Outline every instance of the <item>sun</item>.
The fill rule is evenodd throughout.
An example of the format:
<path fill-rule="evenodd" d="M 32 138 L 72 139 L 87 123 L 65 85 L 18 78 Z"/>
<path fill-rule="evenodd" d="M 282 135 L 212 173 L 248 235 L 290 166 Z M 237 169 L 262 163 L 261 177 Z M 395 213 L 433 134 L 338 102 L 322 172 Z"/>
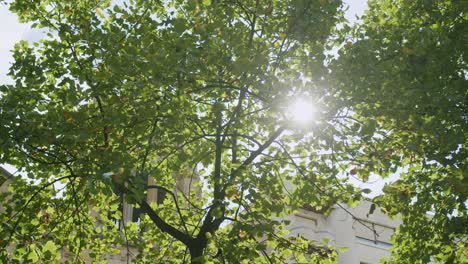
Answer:
<path fill-rule="evenodd" d="M 310 101 L 309 101 L 302 99 L 298 99 L 294 101 L 291 104 L 288 109 L 288 115 L 289 113 L 291 119 L 295 122 L 303 125 L 308 124 L 314 120 L 315 119 L 315 115 L 317 110 L 314 104 Z"/>

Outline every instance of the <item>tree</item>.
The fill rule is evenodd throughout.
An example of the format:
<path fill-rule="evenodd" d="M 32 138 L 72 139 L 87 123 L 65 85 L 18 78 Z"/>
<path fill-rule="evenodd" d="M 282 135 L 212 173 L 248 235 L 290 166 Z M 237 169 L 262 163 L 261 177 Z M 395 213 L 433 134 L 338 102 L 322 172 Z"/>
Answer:
<path fill-rule="evenodd" d="M 461 1 L 369 1 L 369 9 L 363 19 L 362 25 L 341 35 L 346 38 L 344 48 L 340 50 L 340 58 L 331 66 L 335 74 L 335 85 L 340 88 L 342 98 L 347 98 L 357 120 L 372 131 L 379 131 L 381 136 L 363 142 L 364 155 L 370 168 L 380 161 L 393 163 L 393 171 L 403 168 L 400 179 L 384 188 L 384 194 L 374 199 L 389 215 L 398 215 L 404 220 L 393 239 L 394 245 L 390 262 L 399 263 L 426 263 L 432 259 L 445 263 L 461 263 L 465 261 L 467 243 L 468 223 L 466 204 L 468 194 L 466 153 L 467 109 L 467 88 L 466 26 L 466 5 Z"/>
<path fill-rule="evenodd" d="M 305 204 L 320 209 L 337 202 L 357 203 L 368 190 L 355 189 L 347 180 L 346 174 L 357 174 L 364 180 L 372 173 L 386 176 L 398 168 L 407 168 L 409 172 L 375 201 L 390 213 L 400 211 L 405 222 L 395 239 L 395 258 L 422 260 L 432 255 L 441 258 L 461 258 L 467 231 L 456 225 L 466 220 L 464 173 L 464 127 L 466 123 L 464 76 L 466 69 L 463 47 L 456 35 L 463 20 L 458 17 L 462 4 L 427 1 L 428 9 L 401 1 L 382 1 L 381 7 L 374 3 L 362 26 L 354 31 L 343 23 L 342 1 L 272 0 L 222 1 L 130 1 L 119 4 L 99 1 L 48 1 L 34 2 L 18 0 L 9 4 L 21 19 L 47 31 L 47 38 L 31 46 L 24 41 L 16 45 L 10 74 L 15 84 L 1 86 L 0 113 L 1 121 L 0 162 L 13 164 L 25 173 L 10 185 L 12 192 L 3 195 L 2 233 L 8 235 L 0 241 L 1 248 L 14 247 L 11 256 L 3 249 L 2 258 L 48 262 L 60 258 L 59 250 L 65 248 L 74 257 L 69 262 L 80 262 L 85 251 L 94 261 L 104 261 L 107 253 L 114 253 L 123 245 L 130 245 L 140 253 L 134 259 L 142 263 L 160 261 L 184 262 L 188 253 L 192 263 L 253 261 L 275 263 L 294 257 L 297 262 L 332 261 L 336 253 L 309 256 L 309 240 L 285 235 L 285 224 L 276 219 L 293 212 Z M 288 112 L 288 105 L 299 97 L 313 101 L 318 109 L 315 120 L 305 125 L 295 123 Z M 125 223 L 122 231 L 114 222 L 122 217 L 118 206 L 124 201 L 140 208 L 143 213 L 141 223 Z M 201 178 L 189 194 L 172 193 L 176 174 Z M 437 32 L 451 40 L 418 38 L 419 28 L 430 28 L 433 18 L 445 26 Z M 148 189 L 166 190 L 169 194 L 163 204 L 149 204 L 144 197 Z M 334 40 L 340 45 L 349 35 L 357 38 L 342 48 L 337 59 L 324 56 Z M 409 14 L 428 11 L 442 13 L 439 17 L 424 15 L 415 24 Z M 396 3 L 405 8 L 402 16 L 391 15 Z M 424 218 L 427 211 L 437 212 L 431 221 Z M 437 59 L 443 59 L 450 66 L 437 67 Z M 412 63 L 428 57 L 433 63 Z M 395 41 L 406 34 L 409 30 L 408 41 Z M 420 221 L 428 223 L 411 233 Z M 432 250 L 415 252 L 420 245 Z M 429 232 L 441 234 L 429 241 Z M 440 53 L 431 52 L 441 42 Z M 412 93 L 410 98 L 397 96 L 405 93 Z M 148 177 L 156 183 L 148 186 Z"/>
<path fill-rule="evenodd" d="M 2 149 L 1 160 L 22 169 L 35 184 L 21 180 L 12 185 L 14 192 L 5 204 L 8 213 L 3 220 L 8 224 L 1 230 L 9 235 L 1 245 L 16 245 L 13 259 L 45 260 L 57 258 L 57 249 L 66 247 L 79 262 L 81 253 L 86 249 L 95 260 L 101 260 L 118 245 L 129 243 L 141 253 L 136 259 L 143 262 L 174 258 L 189 253 L 193 264 L 206 259 L 238 261 L 247 259 L 279 262 L 294 252 L 299 260 L 308 253 L 308 243 L 300 238 L 284 239 L 279 230 L 283 224 L 271 218 L 291 212 L 307 201 L 321 206 L 351 196 L 347 192 L 339 193 L 343 180 L 327 181 L 338 170 L 329 164 L 331 155 L 317 155 L 319 149 L 329 149 L 333 125 L 325 121 L 333 117 L 340 108 L 326 89 L 317 86 L 327 69 L 323 66 L 325 43 L 341 16 L 340 1 L 257 1 L 131 1 L 120 4 L 103 3 L 99 1 L 48 1 L 42 2 L 14 1 L 9 6 L 21 19 L 47 31 L 48 37 L 31 47 L 25 42 L 18 43 L 14 52 L 15 61 L 10 72 L 16 84 L 2 87 Z M 328 142 L 317 141 L 315 136 L 307 137 L 296 147 L 303 132 L 291 129 L 285 114 L 286 99 L 312 94 L 327 106 L 315 127 Z M 193 176 L 195 171 L 200 176 L 204 191 L 202 196 L 175 194 L 162 205 L 150 205 L 143 197 L 149 187 L 170 191 L 175 184 L 174 173 Z M 127 223 L 123 239 L 113 220 L 120 219 L 119 205 L 122 200 L 140 207 L 145 216 L 140 224 Z M 293 181 L 297 187 L 289 196 L 284 196 L 285 181 Z M 102 228 L 95 228 L 97 220 L 88 214 L 90 210 L 96 211 Z M 310 162 L 323 169 L 317 172 L 307 168 Z M 148 187 L 148 177 L 153 178 L 156 184 Z M 40 247 L 43 238 L 48 238 L 47 245 Z M 267 254 L 266 246 L 277 250 Z M 295 155 L 301 155 L 303 161 L 299 162 Z"/>

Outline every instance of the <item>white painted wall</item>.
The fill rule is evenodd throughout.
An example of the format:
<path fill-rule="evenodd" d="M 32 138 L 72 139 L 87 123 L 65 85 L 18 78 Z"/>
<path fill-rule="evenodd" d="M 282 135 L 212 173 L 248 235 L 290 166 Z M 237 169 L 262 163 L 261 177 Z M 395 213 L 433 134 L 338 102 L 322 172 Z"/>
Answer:
<path fill-rule="evenodd" d="M 346 247 L 347 251 L 343 253 L 339 253 L 338 263 L 347 264 L 357 264 L 364 263 L 371 264 L 378 263 L 382 257 L 389 256 L 390 238 L 397 226 L 401 224 L 400 219 L 392 220 L 377 208 L 372 215 L 367 216 L 371 203 L 365 201 L 355 208 L 348 208 L 342 205 L 352 213 L 350 214 L 336 204 L 329 215 L 325 215 L 301 209 L 298 213 L 287 218 L 292 221 L 289 229 L 292 236 L 302 235 L 306 238 L 320 242 L 325 238 L 329 239 L 329 243 L 337 248 Z M 375 234 L 372 230 L 376 230 Z"/>

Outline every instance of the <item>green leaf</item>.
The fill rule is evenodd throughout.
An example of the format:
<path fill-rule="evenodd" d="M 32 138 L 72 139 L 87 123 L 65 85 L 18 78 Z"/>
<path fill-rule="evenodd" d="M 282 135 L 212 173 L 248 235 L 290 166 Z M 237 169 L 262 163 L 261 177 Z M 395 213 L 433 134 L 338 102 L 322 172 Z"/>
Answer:
<path fill-rule="evenodd" d="M 373 202 L 370 206 L 369 212 L 367 213 L 367 217 L 372 214 L 373 214 L 376 208 L 376 204 L 374 203 Z"/>
<path fill-rule="evenodd" d="M 42 247 L 43 252 L 48 252 L 55 253 L 57 251 L 57 247 L 54 242 L 49 240 L 49 241 L 45 242 L 47 243 Z"/>
<path fill-rule="evenodd" d="M 31 251 L 30 251 L 27 257 L 27 260 L 31 260 L 29 261 L 36 263 L 39 261 L 39 257 L 36 252 L 37 251 L 33 250 Z"/>

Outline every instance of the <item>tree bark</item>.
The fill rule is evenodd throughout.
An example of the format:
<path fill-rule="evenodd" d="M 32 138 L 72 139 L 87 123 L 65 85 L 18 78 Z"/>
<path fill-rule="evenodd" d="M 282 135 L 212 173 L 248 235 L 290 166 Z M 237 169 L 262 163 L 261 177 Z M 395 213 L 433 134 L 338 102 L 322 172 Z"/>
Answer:
<path fill-rule="evenodd" d="M 193 245 L 189 247 L 189 250 L 192 264 L 202 264 L 203 262 L 203 252 L 205 247 L 204 245 L 200 243 L 199 245 Z"/>

